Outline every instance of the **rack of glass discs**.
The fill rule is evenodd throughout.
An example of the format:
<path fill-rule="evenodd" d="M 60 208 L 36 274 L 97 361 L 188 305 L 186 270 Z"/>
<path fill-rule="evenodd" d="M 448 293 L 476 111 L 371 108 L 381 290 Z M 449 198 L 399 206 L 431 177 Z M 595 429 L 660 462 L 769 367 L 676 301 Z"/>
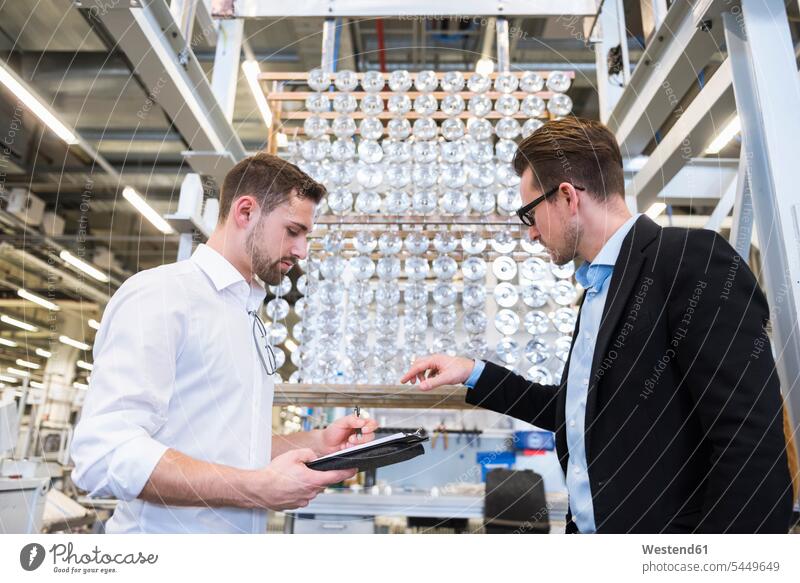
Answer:
<path fill-rule="evenodd" d="M 301 262 L 302 275 L 273 288 L 266 307 L 268 328 L 283 375 L 292 386 L 329 387 L 333 392 L 364 387 L 385 387 L 387 396 L 403 401 L 397 382 L 414 358 L 436 352 L 465 355 L 493 361 L 538 382 L 557 382 L 564 367 L 577 314 L 573 264 L 554 266 L 540 244 L 530 241 L 514 212 L 520 206 L 519 179 L 510 164 L 519 140 L 534 132 L 548 119 L 569 115 L 573 106 L 567 92 L 575 73 L 562 71 L 479 74 L 394 71 L 390 73 L 341 71 L 332 74 L 316 69 L 308 73 L 262 73 L 262 81 L 273 84 L 266 97 L 278 114 L 269 146 L 326 186 L 329 194 L 319 210 L 307 260 Z M 291 306 L 284 296 L 293 291 L 300 296 Z M 278 134 L 291 137 L 282 144 Z"/>

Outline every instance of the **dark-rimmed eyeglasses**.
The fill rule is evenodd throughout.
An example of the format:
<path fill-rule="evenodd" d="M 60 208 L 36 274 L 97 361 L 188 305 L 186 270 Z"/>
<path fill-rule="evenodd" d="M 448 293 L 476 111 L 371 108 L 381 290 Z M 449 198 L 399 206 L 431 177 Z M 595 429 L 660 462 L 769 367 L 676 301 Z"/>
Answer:
<path fill-rule="evenodd" d="M 256 311 L 249 311 L 250 314 L 253 318 L 253 325 L 252 329 L 253 335 L 256 345 L 258 355 L 265 372 L 269 375 L 274 375 L 277 371 L 277 363 L 275 355 L 270 343 L 264 323 L 258 315 Z"/>
<path fill-rule="evenodd" d="M 544 194 L 534 200 L 530 203 L 518 209 L 516 213 L 522 223 L 528 226 L 534 226 L 535 222 L 534 215 L 534 208 L 558 191 L 561 183 L 560 184 L 544 193 Z M 583 191 L 586 189 L 579 186 L 571 185 L 577 190 Z"/>

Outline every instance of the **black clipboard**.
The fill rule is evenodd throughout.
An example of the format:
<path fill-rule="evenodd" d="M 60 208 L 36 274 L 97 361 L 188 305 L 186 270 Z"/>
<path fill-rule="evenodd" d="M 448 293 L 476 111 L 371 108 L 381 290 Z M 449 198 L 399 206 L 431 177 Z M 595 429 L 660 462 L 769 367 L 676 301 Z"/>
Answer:
<path fill-rule="evenodd" d="M 322 471 L 357 468 L 359 472 L 385 466 L 409 460 L 425 453 L 421 442 L 429 440 L 421 428 L 419 430 L 411 433 L 398 433 L 363 444 L 357 445 L 319 458 L 306 463 L 307 467 L 314 470 Z"/>

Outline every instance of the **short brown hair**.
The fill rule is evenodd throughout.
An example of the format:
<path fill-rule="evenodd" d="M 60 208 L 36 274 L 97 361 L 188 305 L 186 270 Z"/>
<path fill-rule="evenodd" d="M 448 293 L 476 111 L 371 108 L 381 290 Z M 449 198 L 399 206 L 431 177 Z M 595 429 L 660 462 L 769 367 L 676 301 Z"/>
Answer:
<path fill-rule="evenodd" d="M 624 177 L 621 153 L 615 137 L 607 127 L 599 122 L 570 116 L 547 122 L 532 134 L 521 142 L 512 162 L 516 172 L 520 177 L 529 166 L 541 190 L 546 191 L 555 186 L 561 181 L 570 181 L 584 188 L 597 199 L 606 200 L 612 195 L 624 195 Z"/>
<path fill-rule="evenodd" d="M 269 213 L 282 203 L 286 202 L 293 193 L 300 198 L 309 198 L 318 204 L 326 193 L 325 187 L 311 178 L 295 165 L 276 156 L 260 152 L 237 163 L 227 174 L 224 181 L 220 198 L 219 221 L 227 219 L 234 200 L 245 195 L 252 195 L 257 199 L 263 213 Z"/>

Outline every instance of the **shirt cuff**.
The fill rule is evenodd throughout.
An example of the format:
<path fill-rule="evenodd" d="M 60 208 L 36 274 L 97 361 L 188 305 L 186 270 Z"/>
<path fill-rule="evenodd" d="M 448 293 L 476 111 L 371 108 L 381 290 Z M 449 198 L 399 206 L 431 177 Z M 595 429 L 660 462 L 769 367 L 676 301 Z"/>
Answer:
<path fill-rule="evenodd" d="M 476 360 L 473 369 L 470 375 L 463 384 L 469 388 L 473 388 L 477 383 L 485 367 L 485 362 L 481 360 Z"/>
<path fill-rule="evenodd" d="M 137 498 L 143 489 L 155 467 L 168 448 L 166 445 L 160 443 L 146 435 L 142 435 L 126 442 L 116 448 L 112 455 L 108 470 L 108 476 L 110 488 L 118 500 L 128 501 Z"/>

